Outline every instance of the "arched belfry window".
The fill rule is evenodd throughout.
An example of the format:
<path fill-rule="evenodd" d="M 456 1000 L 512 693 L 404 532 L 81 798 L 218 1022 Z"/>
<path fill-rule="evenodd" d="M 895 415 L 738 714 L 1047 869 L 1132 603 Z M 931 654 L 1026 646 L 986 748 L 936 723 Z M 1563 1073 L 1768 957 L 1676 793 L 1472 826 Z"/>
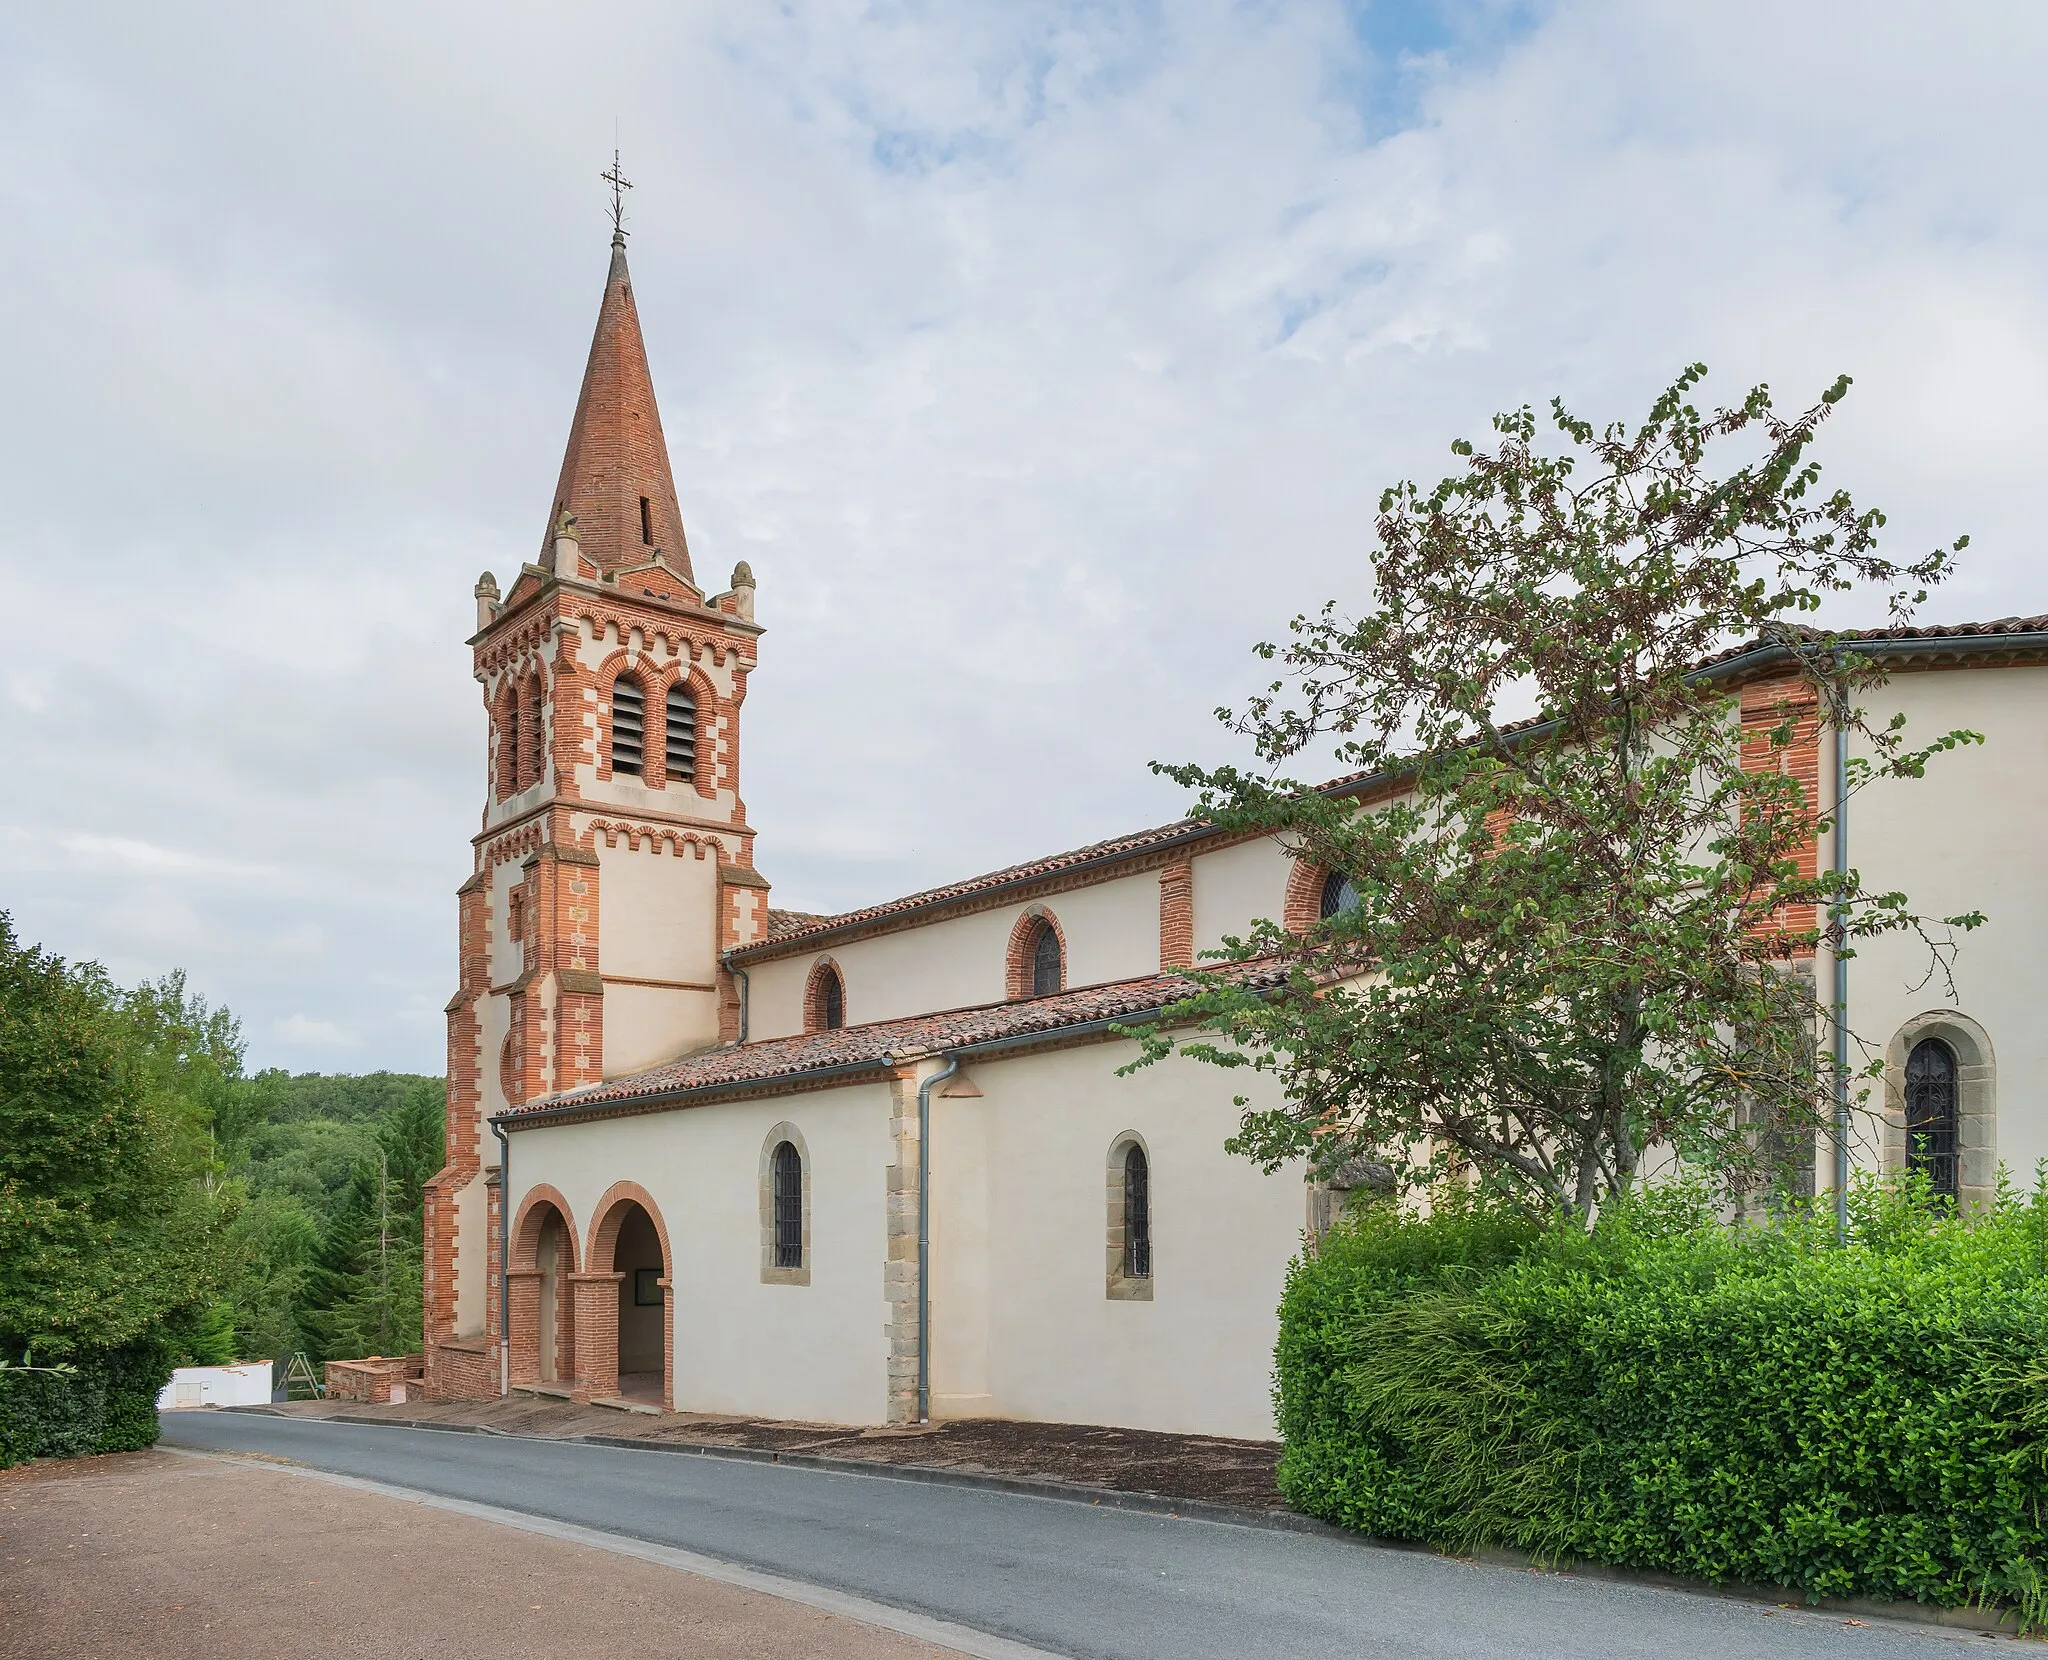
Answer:
<path fill-rule="evenodd" d="M 1058 933 L 1049 921 L 1040 920 L 1032 947 L 1030 961 L 1030 995 L 1036 997 L 1060 992 L 1064 985 L 1064 967 L 1062 945 Z"/>
<path fill-rule="evenodd" d="M 516 693 L 509 692 L 505 695 L 499 738 L 498 771 L 498 793 L 501 799 L 514 795 L 519 791 L 518 769 L 521 716 L 520 701 Z"/>
<path fill-rule="evenodd" d="M 640 683 L 628 675 L 621 674 L 612 686 L 611 770 L 615 774 L 640 775 L 643 770 L 645 716 L 645 695 Z"/>
<path fill-rule="evenodd" d="M 1320 901 L 1319 917 L 1324 921 L 1343 912 L 1360 908 L 1362 899 L 1352 878 L 1344 873 L 1332 871 L 1324 879 Z"/>
<path fill-rule="evenodd" d="M 803 1267 L 803 1176 L 801 1156 L 793 1143 L 784 1140 L 775 1147 L 772 1162 L 774 1236 L 774 1266 L 781 1269 L 794 1269 Z"/>
<path fill-rule="evenodd" d="M 1954 1202 L 1959 1200 L 1959 1069 L 1954 1051 L 1941 1039 L 1927 1038 L 1913 1045 L 1905 1070 L 1905 1093 L 1908 1170 L 1925 1172 L 1932 1190 Z"/>
<path fill-rule="evenodd" d="M 695 782 L 696 703 L 687 683 L 679 680 L 671 686 L 666 696 L 665 711 L 665 755 L 668 780 Z"/>
<path fill-rule="evenodd" d="M 539 782 L 546 770 L 546 734 L 543 710 L 543 690 L 539 677 L 535 676 L 528 681 L 526 691 L 526 747 L 522 786 Z"/>
<path fill-rule="evenodd" d="M 1134 1142 L 1125 1149 L 1123 1176 L 1123 1210 L 1124 1214 L 1123 1273 L 1126 1279 L 1149 1280 L 1152 1272 L 1152 1254 L 1149 1182 L 1149 1162 L 1143 1147 Z"/>

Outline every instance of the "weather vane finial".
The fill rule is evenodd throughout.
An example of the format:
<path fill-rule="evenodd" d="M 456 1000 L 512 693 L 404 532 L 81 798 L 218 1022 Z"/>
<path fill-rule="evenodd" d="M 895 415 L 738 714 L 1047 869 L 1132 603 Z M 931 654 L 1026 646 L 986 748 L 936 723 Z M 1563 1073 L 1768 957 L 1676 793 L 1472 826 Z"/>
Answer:
<path fill-rule="evenodd" d="M 622 237 L 628 234 L 623 229 L 623 196 L 625 191 L 632 188 L 631 182 L 624 177 L 621 170 L 619 151 L 615 148 L 613 168 L 600 176 L 604 181 L 610 184 L 612 192 L 612 213 L 615 237 Z"/>

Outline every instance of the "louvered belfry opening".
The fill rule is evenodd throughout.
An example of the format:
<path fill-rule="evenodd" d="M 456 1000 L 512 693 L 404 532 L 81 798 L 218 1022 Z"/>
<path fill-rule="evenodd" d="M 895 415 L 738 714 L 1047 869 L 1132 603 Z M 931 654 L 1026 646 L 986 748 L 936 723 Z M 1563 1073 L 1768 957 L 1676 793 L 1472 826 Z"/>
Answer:
<path fill-rule="evenodd" d="M 1141 1279 L 1150 1277 L 1151 1263 L 1149 1200 L 1149 1168 L 1144 1148 L 1133 1142 L 1126 1150 L 1124 1160 L 1124 1252 L 1123 1273 L 1126 1278 Z"/>
<path fill-rule="evenodd" d="M 1909 1170 L 1925 1172 L 1933 1192 L 1954 1202 L 1959 1200 L 1959 1080 L 1957 1058 L 1947 1044 L 1931 1037 L 1914 1045 L 1907 1062 L 1905 1085 Z"/>
<path fill-rule="evenodd" d="M 1059 936 L 1050 923 L 1041 921 L 1033 944 L 1031 978 L 1031 995 L 1036 996 L 1050 995 L 1063 989 L 1063 961 Z"/>
<path fill-rule="evenodd" d="M 784 1140 L 775 1147 L 772 1162 L 772 1184 L 774 1235 L 774 1263 L 777 1268 L 801 1268 L 803 1264 L 802 1211 L 802 1158 L 793 1143 Z"/>
<path fill-rule="evenodd" d="M 540 782 L 546 772 L 546 724 L 543 710 L 544 696 L 542 684 L 537 676 L 529 680 L 527 687 L 527 751 L 524 783 Z"/>
<path fill-rule="evenodd" d="M 637 681 L 622 674 L 614 683 L 612 692 L 611 770 L 616 774 L 640 775 L 643 771 L 645 711 L 643 690 Z"/>
<path fill-rule="evenodd" d="M 671 781 L 695 781 L 696 704 L 687 684 L 680 681 L 671 686 L 666 696 L 665 751 L 667 774 Z"/>
<path fill-rule="evenodd" d="M 519 699 L 515 691 L 508 691 L 505 698 L 499 753 L 499 795 L 502 800 L 519 792 L 520 719 L 521 712 Z"/>

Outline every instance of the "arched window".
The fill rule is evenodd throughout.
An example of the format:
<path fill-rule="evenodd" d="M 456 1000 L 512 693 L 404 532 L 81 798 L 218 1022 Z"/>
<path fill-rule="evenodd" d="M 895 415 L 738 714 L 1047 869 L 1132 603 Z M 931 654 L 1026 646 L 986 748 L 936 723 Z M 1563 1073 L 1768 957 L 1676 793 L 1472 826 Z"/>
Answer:
<path fill-rule="evenodd" d="M 1123 1277 L 1129 1280 L 1149 1280 L 1152 1272 L 1149 1191 L 1149 1166 L 1144 1148 L 1133 1141 L 1125 1150 L 1123 1164 Z"/>
<path fill-rule="evenodd" d="M 1058 933 L 1049 921 L 1041 919 L 1032 946 L 1030 961 L 1030 995 L 1035 997 L 1048 995 L 1062 991 L 1064 982 L 1063 953 Z"/>
<path fill-rule="evenodd" d="M 677 680 L 666 694 L 665 715 L 665 751 L 667 776 L 670 781 L 695 781 L 696 704 L 686 681 Z"/>
<path fill-rule="evenodd" d="M 804 995 L 804 1030 L 812 1033 L 841 1029 L 845 1023 L 845 992 L 843 979 L 830 957 L 818 959 L 811 968 Z"/>
<path fill-rule="evenodd" d="M 1322 889 L 1319 914 L 1320 919 L 1326 920 L 1342 912 L 1357 909 L 1362 903 L 1362 899 L 1352 878 L 1341 872 L 1333 871 L 1326 876 Z"/>
<path fill-rule="evenodd" d="M 803 1267 L 803 1177 L 801 1156 L 793 1143 L 785 1139 L 776 1146 L 772 1157 L 773 1265 L 779 1269 L 797 1269 Z"/>
<path fill-rule="evenodd" d="M 1942 1040 L 1929 1038 L 1914 1044 L 1905 1067 L 1905 1087 L 1908 1170 L 1925 1171 L 1933 1191 L 1954 1203 L 1959 1200 L 1959 1072 L 1955 1052 Z"/>
<path fill-rule="evenodd" d="M 640 775 L 643 768 L 645 709 L 644 692 L 638 681 L 622 673 L 613 683 L 612 693 L 611 768 L 614 774 Z"/>
<path fill-rule="evenodd" d="M 526 738 L 527 747 L 522 786 L 538 782 L 544 775 L 546 768 L 546 733 L 543 712 L 543 693 L 541 681 L 537 675 L 527 682 Z"/>
<path fill-rule="evenodd" d="M 507 798 L 519 792 L 518 761 L 520 750 L 520 702 L 516 692 L 508 690 L 505 699 L 500 733 L 498 763 L 500 799 Z"/>

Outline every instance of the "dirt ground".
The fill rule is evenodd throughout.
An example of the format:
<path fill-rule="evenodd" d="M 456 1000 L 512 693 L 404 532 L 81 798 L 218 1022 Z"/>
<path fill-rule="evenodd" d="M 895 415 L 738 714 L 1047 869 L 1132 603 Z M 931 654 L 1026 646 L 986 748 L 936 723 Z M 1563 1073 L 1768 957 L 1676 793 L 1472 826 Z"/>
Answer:
<path fill-rule="evenodd" d="M 516 1660 L 616 1660 L 616 1656 L 848 1660 L 956 1660 L 953 1652 L 812 1608 L 656 1564 L 282 1472 L 161 1453 L 136 1453 L 35 1465 L 0 1473 L 0 1656 L 13 1660 L 216 1660 L 236 1656 L 279 1655 L 305 1660 L 409 1660 L 486 1654 Z"/>
<path fill-rule="evenodd" d="M 617 1435 L 671 1442 L 759 1448 L 889 1464 L 915 1464 L 1011 1477 L 1040 1478 L 1177 1499 L 1197 1499 L 1251 1509 L 1283 1508 L 1274 1478 L 1280 1451 L 1278 1443 L 1086 1426 L 986 1420 L 951 1421 L 911 1430 L 867 1429 L 682 1413 L 652 1415 L 514 1394 L 509 1400 L 410 1403 L 385 1407 L 336 1402 L 297 1402 L 272 1409 L 298 1416 L 352 1415 L 409 1421 L 473 1425 L 537 1436 Z"/>

